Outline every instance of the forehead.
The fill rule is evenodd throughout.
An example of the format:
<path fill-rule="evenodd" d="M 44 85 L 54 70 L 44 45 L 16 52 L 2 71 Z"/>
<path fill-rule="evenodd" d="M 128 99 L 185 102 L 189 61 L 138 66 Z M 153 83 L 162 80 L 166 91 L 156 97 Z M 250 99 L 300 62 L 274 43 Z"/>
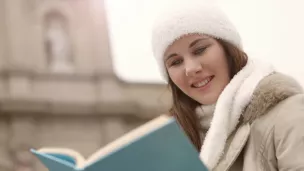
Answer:
<path fill-rule="evenodd" d="M 190 34 L 188 35 L 182 36 L 182 37 L 176 40 L 169 46 L 168 47 L 165 52 L 164 56 L 166 56 L 170 54 L 168 53 L 173 53 L 174 51 L 179 50 L 182 48 L 188 48 L 190 44 L 194 41 L 198 39 L 206 39 L 210 38 L 209 36 L 201 34 Z"/>

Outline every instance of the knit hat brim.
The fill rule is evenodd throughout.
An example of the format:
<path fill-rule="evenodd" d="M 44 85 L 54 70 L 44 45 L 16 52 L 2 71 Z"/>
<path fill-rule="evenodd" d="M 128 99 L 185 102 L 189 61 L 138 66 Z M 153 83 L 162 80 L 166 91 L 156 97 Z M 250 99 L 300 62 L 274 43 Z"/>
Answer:
<path fill-rule="evenodd" d="M 203 34 L 208 35 L 215 38 L 224 40 L 231 43 L 237 47 L 237 48 L 242 49 L 241 39 L 239 34 L 234 26 L 223 11 L 219 7 L 214 4 L 198 3 L 188 3 L 184 5 L 182 4 L 174 4 L 167 9 L 160 13 L 154 22 L 153 26 L 152 39 L 152 50 L 163 76 L 168 79 L 163 59 L 163 55 L 168 47 L 183 36 L 190 34 Z"/>

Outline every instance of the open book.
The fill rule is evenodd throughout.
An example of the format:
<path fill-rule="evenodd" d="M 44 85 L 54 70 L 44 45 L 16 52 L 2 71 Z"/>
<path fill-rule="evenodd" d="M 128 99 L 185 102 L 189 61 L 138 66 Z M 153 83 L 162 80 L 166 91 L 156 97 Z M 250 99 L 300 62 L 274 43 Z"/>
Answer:
<path fill-rule="evenodd" d="M 31 149 L 31 152 L 51 171 L 75 171 L 79 170 L 88 171 L 165 171 L 183 171 L 187 170 L 196 171 L 206 171 L 206 168 L 199 158 L 199 154 L 173 117 L 162 115 L 133 130 L 105 146 L 98 150 L 96 152 L 86 159 L 80 154 L 72 149 L 49 147 L 38 149 Z"/>

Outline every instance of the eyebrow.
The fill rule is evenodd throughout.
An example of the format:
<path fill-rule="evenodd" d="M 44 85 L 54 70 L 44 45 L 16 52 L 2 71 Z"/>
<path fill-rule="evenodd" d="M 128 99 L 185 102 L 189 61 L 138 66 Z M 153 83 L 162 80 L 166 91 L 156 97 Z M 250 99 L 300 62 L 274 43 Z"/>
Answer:
<path fill-rule="evenodd" d="M 189 46 L 189 48 L 190 48 L 197 44 L 199 42 L 207 39 L 209 38 L 202 38 L 198 39 L 192 42 Z"/>
<path fill-rule="evenodd" d="M 192 47 L 201 41 L 206 40 L 209 38 L 201 38 L 194 40 L 189 46 L 190 49 Z M 176 53 L 172 53 L 174 54 L 171 54 L 168 56 L 167 57 L 165 61 L 166 61 L 170 58 L 178 55 Z"/>

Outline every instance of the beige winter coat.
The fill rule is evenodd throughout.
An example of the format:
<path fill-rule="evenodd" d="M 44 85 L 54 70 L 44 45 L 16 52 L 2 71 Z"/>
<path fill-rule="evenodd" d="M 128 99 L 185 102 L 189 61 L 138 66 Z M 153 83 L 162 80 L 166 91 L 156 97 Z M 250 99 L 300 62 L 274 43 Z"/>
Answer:
<path fill-rule="evenodd" d="M 266 171 L 297 171 L 304 170 L 304 95 L 301 87 L 298 83 L 288 76 L 278 73 L 276 73 L 264 78 L 258 85 L 254 91 L 253 97 L 241 117 L 241 121 L 238 125 L 237 129 L 230 135 L 225 146 L 224 153 L 216 166 L 213 170 L 218 171 Z"/>

